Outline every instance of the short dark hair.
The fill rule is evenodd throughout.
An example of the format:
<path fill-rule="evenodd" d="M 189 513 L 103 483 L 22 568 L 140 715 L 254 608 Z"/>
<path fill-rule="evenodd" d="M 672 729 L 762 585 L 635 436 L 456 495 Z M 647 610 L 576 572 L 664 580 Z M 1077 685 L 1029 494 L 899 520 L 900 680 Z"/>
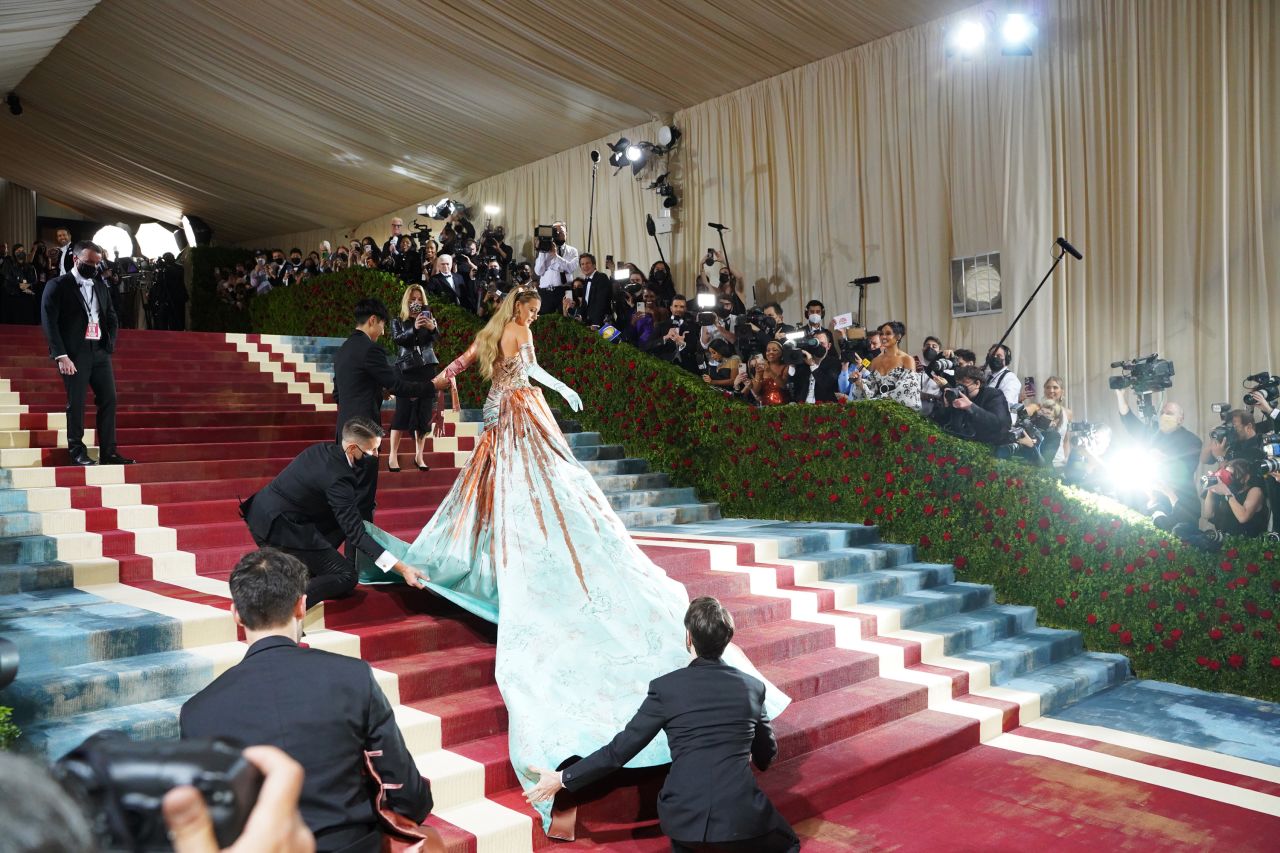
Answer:
<path fill-rule="evenodd" d="M 964 349 L 954 349 L 954 354 L 958 359 L 962 359 L 971 363 L 976 363 L 976 355 L 972 350 Z"/>
<path fill-rule="evenodd" d="M 1250 412 L 1243 410 L 1233 410 L 1230 414 L 1230 418 L 1233 425 L 1242 427 L 1246 425 L 1251 426 L 1256 428 L 1257 424 L 1253 416 Z"/>
<path fill-rule="evenodd" d="M 904 338 L 906 334 L 906 325 L 899 321 L 888 321 L 882 323 L 877 327 L 877 331 L 881 330 L 885 327 L 889 327 L 896 338 L 900 340 Z"/>
<path fill-rule="evenodd" d="M 298 558 L 272 548 L 263 548 L 247 554 L 240 559 L 229 578 L 231 596 L 242 623 L 251 631 L 281 626 L 289 620 L 299 598 L 304 597 L 309 576 L 307 568 Z"/>
<path fill-rule="evenodd" d="M 344 444 L 351 442 L 360 442 L 383 437 L 384 431 L 381 425 L 368 418 L 362 417 L 353 417 L 344 423 L 342 429 L 342 440 Z"/>
<path fill-rule="evenodd" d="M 734 635 L 734 622 L 731 614 L 715 597 L 704 596 L 695 599 L 691 602 L 684 618 L 684 625 L 689 633 L 696 653 L 700 657 L 710 659 L 719 659 Z"/>
<path fill-rule="evenodd" d="M 72 249 L 73 255 L 78 257 L 84 250 L 91 250 L 100 254 L 105 254 L 102 248 L 93 241 L 86 240 L 75 243 Z"/>
<path fill-rule="evenodd" d="M 993 344 L 988 353 L 992 353 L 998 350 L 1002 350 L 1005 358 L 1006 366 L 1011 362 L 1011 351 L 1008 346 L 1001 344 Z"/>
<path fill-rule="evenodd" d="M 784 314 L 782 307 L 777 301 L 773 301 L 764 304 L 761 308 L 762 311 L 767 310 L 771 308 L 780 315 Z"/>
<path fill-rule="evenodd" d="M 594 254 L 588 252 L 584 252 L 579 255 L 580 260 L 589 258 L 594 266 L 597 264 Z"/>
<path fill-rule="evenodd" d="M 942 347 L 942 342 L 936 336 L 930 335 L 925 338 L 922 345 L 927 347 L 930 341 L 937 343 L 940 350 Z"/>
<path fill-rule="evenodd" d="M 709 342 L 707 349 L 711 350 L 722 356 L 727 357 L 732 355 L 734 351 L 733 345 L 730 344 L 725 340 L 721 338 L 715 338 Z"/>
<path fill-rule="evenodd" d="M 985 375 L 982 369 L 974 365 L 968 365 L 955 369 L 955 375 L 957 383 L 967 380 L 971 380 L 976 382 L 981 386 L 985 381 Z"/>
<path fill-rule="evenodd" d="M 10 752 L 0 752 L 0 824 L 5 830 L 0 849 L 9 853 L 80 851 L 97 849 L 90 823 L 81 806 L 54 778 L 45 764 Z"/>
<path fill-rule="evenodd" d="M 805 305 L 806 311 L 813 306 L 817 306 L 825 312 L 825 305 L 820 300 L 812 299 Z"/>
<path fill-rule="evenodd" d="M 297 253 L 301 255 L 302 251 L 300 247 L 294 247 L 290 249 L 290 254 Z"/>
<path fill-rule="evenodd" d="M 682 301 L 688 302 L 689 301 L 684 295 L 680 294 L 676 294 L 672 296 L 671 301 L 673 302 L 677 300 Z"/>
<path fill-rule="evenodd" d="M 375 316 L 382 319 L 384 323 L 389 323 L 389 312 L 386 306 L 380 299 L 366 298 L 358 301 L 354 307 L 354 318 L 357 326 L 364 325 L 370 318 Z"/>

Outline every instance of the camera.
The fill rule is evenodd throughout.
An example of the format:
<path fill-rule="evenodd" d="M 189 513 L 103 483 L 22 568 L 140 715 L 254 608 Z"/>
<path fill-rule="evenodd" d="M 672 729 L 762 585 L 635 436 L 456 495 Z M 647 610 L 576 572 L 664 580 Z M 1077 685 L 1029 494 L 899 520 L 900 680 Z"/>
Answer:
<path fill-rule="evenodd" d="M 419 246 L 423 246 L 432 239 L 432 230 L 429 223 L 425 224 L 420 222 L 415 218 L 413 222 L 414 233 Z"/>
<path fill-rule="evenodd" d="M 94 735 L 57 762 L 52 773 L 88 815 L 102 850 L 165 851 L 173 849 L 160 808 L 164 794 L 175 787 L 191 785 L 201 792 L 209 811 L 219 847 L 228 847 L 239 837 L 257 800 L 264 779 L 259 770 L 242 756 L 240 747 L 221 739 L 133 742 L 123 732 L 105 730 Z"/>
<path fill-rule="evenodd" d="M 1073 447 L 1084 447 L 1090 444 L 1094 439 L 1100 429 L 1100 425 L 1090 422 L 1085 421 L 1083 422 L 1070 422 L 1067 427 L 1068 434 Z"/>
<path fill-rule="evenodd" d="M 1258 475 L 1264 477 L 1272 473 L 1280 472 L 1280 432 L 1272 432 L 1262 435 L 1260 441 L 1261 447 L 1265 457 L 1257 463 L 1256 471 Z"/>
<path fill-rule="evenodd" d="M 1255 405 L 1253 398 L 1255 393 L 1263 396 L 1269 404 L 1275 404 L 1280 395 L 1280 376 L 1274 376 L 1265 371 L 1245 378 L 1244 383 L 1253 383 L 1253 387 L 1247 389 L 1243 399 L 1245 406 Z"/>
<path fill-rule="evenodd" d="M 1015 440 L 1027 437 L 1038 443 L 1043 439 L 1043 429 L 1048 426 L 1048 420 L 1037 414 L 1031 415 L 1024 404 L 1019 403 L 1009 406 L 1010 412 L 1014 414 L 1016 418 L 1011 428 L 1012 433 Z"/>
<path fill-rule="evenodd" d="M 715 295 L 710 293 L 701 293 L 696 296 L 696 304 L 698 311 L 696 318 L 696 322 L 702 326 L 714 326 L 718 318 L 715 308 L 717 303 L 717 299 Z"/>
<path fill-rule="evenodd" d="M 554 227 L 550 225 L 538 225 L 535 229 L 534 236 L 537 252 L 550 252 L 554 243 L 555 231 Z"/>
<path fill-rule="evenodd" d="M 960 397 L 962 393 L 961 389 L 954 387 L 945 387 L 942 392 L 942 398 L 945 405 L 949 406 Z"/>
<path fill-rule="evenodd" d="M 1215 427 L 1210 431 L 1209 436 L 1211 441 L 1224 443 L 1229 445 L 1235 440 L 1235 430 L 1231 425 L 1223 423 Z"/>
<path fill-rule="evenodd" d="M 1112 362 L 1110 366 L 1114 369 L 1119 368 L 1123 375 L 1110 377 L 1108 386 L 1113 390 L 1131 388 L 1140 395 L 1161 391 L 1172 387 L 1172 377 L 1175 372 L 1172 361 L 1159 358 L 1157 353 L 1129 360 Z"/>
<path fill-rule="evenodd" d="M 783 342 L 782 363 L 790 365 L 797 365 L 806 363 L 806 353 L 816 360 L 820 360 L 824 357 L 825 352 L 820 341 L 815 336 L 807 336 L 802 332 L 794 332 L 788 334 Z"/>
<path fill-rule="evenodd" d="M 716 263 L 715 254 L 715 250 L 712 248 L 708 248 L 703 262 L 705 266 L 709 267 L 714 265 Z"/>

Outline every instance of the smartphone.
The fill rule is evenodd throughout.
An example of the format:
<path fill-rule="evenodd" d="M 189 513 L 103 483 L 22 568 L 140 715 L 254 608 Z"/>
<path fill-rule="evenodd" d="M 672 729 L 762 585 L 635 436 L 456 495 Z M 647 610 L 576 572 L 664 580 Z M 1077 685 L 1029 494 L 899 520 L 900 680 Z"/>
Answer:
<path fill-rule="evenodd" d="M 641 302 L 636 304 L 635 309 L 635 313 L 639 315 L 646 314 L 647 312 L 647 307 L 645 303 Z"/>
<path fill-rule="evenodd" d="M 1036 379 L 1032 376 L 1027 376 L 1023 383 L 1026 396 L 1030 398 L 1035 398 L 1037 395 Z"/>
<path fill-rule="evenodd" d="M 613 266 L 614 262 L 614 257 L 610 254 L 606 255 L 605 264 L 606 268 Z"/>

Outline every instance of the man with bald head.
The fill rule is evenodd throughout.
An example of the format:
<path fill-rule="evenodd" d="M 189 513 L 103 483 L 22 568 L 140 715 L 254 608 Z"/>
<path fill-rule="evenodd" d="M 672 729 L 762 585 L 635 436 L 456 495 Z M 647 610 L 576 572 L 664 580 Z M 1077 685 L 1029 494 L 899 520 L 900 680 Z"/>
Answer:
<path fill-rule="evenodd" d="M 1200 460 L 1202 442 L 1196 435 L 1184 427 L 1185 412 L 1178 403 L 1165 402 L 1154 424 L 1146 424 L 1134 414 L 1130 406 L 1128 389 L 1116 389 L 1119 412 L 1125 427 L 1135 444 L 1144 444 L 1161 460 L 1158 468 L 1162 475 L 1160 481 L 1153 484 L 1149 505 L 1146 509 L 1163 529 L 1171 529 L 1174 524 L 1183 521 L 1195 522 L 1199 518 L 1200 505 L 1195 486 L 1195 473 Z"/>

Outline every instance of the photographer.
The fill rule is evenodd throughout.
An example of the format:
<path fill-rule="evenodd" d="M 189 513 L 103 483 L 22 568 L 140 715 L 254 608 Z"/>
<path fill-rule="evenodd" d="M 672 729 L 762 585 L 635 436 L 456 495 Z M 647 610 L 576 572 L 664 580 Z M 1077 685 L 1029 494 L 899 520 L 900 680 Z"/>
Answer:
<path fill-rule="evenodd" d="M 745 291 L 745 283 L 742 277 L 738 275 L 726 264 L 722 252 L 717 249 L 709 249 L 704 265 L 709 267 L 717 263 L 721 265 L 714 289 L 705 273 L 700 271 L 696 279 L 696 288 L 698 292 L 714 292 L 720 297 L 726 297 L 732 301 L 732 314 L 741 315 L 746 313 L 746 307 L 739 294 Z"/>
<path fill-rule="evenodd" d="M 565 223 L 560 220 L 552 224 L 553 236 L 550 242 L 539 246 L 534 265 L 534 272 L 538 279 L 538 287 L 543 299 L 543 313 L 550 313 L 559 308 L 571 277 L 579 267 L 579 253 L 576 248 L 568 244 Z"/>
<path fill-rule="evenodd" d="M 486 228 L 481 237 L 481 252 L 486 257 L 496 257 L 501 267 L 506 270 L 510 265 L 513 255 L 512 247 L 505 243 L 505 228 L 500 225 Z"/>
<path fill-rule="evenodd" d="M 700 342 L 705 350 L 714 340 L 722 340 L 735 347 L 737 340 L 735 332 L 736 325 L 742 317 L 733 313 L 733 300 L 729 297 L 720 294 L 717 298 L 717 304 L 714 310 L 715 318 L 712 324 L 702 326 L 700 336 Z"/>
<path fill-rule="evenodd" d="M 676 295 L 675 286 L 668 265 L 663 261 L 656 261 L 651 265 L 648 276 L 649 283 L 657 295 L 659 304 L 663 306 L 669 306 Z"/>
<path fill-rule="evenodd" d="M 1241 459 L 1231 461 L 1215 475 L 1206 476 L 1208 486 L 1203 499 L 1201 517 L 1202 521 L 1208 522 L 1216 533 L 1247 536 L 1257 536 L 1266 531 L 1268 519 L 1261 481 L 1254 469 L 1254 464 Z"/>
<path fill-rule="evenodd" d="M 1011 362 L 1011 351 L 1006 345 L 994 344 L 989 348 L 986 359 L 986 364 L 988 371 L 987 385 L 1001 392 L 1006 399 L 1010 414 L 1011 423 L 1017 419 L 1013 409 L 1019 404 L 1022 388 L 1022 384 L 1009 366 Z"/>
<path fill-rule="evenodd" d="M 762 308 L 753 308 L 747 312 L 734 329 L 740 354 L 745 358 L 753 354 L 763 352 L 769 341 L 782 341 L 794 328 L 784 323 L 782 308 L 776 301 L 765 304 Z"/>
<path fill-rule="evenodd" d="M 427 297 L 421 285 L 414 283 L 407 287 L 402 297 L 399 316 L 392 318 L 391 335 L 398 348 L 397 366 L 404 379 L 423 384 L 428 393 L 415 397 L 395 395 L 396 406 L 389 436 L 388 470 L 394 473 L 400 471 L 398 450 L 402 434 L 407 431 L 414 435 L 416 467 L 421 471 L 429 470 L 423 455 L 430 428 L 429 423 L 434 403 L 435 391 L 432 381 L 438 369 L 438 359 L 434 352 L 433 345 L 438 329 L 437 322 L 429 309 Z"/>
<path fill-rule="evenodd" d="M 1131 438 L 1144 444 L 1162 460 L 1162 478 L 1154 490 L 1152 510 L 1170 515 L 1170 524 L 1196 517 L 1198 502 L 1194 478 L 1201 451 L 1201 440 L 1183 426 L 1185 415 L 1181 405 L 1167 401 L 1161 409 L 1155 426 L 1147 426 L 1133 413 L 1129 401 L 1130 389 L 1115 389 L 1119 414 L 1126 431 Z"/>
<path fill-rule="evenodd" d="M 804 362 L 790 367 L 789 395 L 793 401 L 812 404 L 836 402 L 838 390 L 838 376 L 841 365 L 833 334 L 829 329 L 818 328 L 810 336 L 818 341 L 822 351 L 821 357 L 804 349 Z"/>
<path fill-rule="evenodd" d="M 985 374 L 980 368 L 969 366 L 955 370 L 958 389 L 948 389 L 944 394 L 945 405 L 935 410 L 934 416 L 943 428 L 957 436 L 999 448 L 1014 444 L 1009 428 L 1011 424 L 1008 406 L 1004 394 L 985 384 Z"/>

